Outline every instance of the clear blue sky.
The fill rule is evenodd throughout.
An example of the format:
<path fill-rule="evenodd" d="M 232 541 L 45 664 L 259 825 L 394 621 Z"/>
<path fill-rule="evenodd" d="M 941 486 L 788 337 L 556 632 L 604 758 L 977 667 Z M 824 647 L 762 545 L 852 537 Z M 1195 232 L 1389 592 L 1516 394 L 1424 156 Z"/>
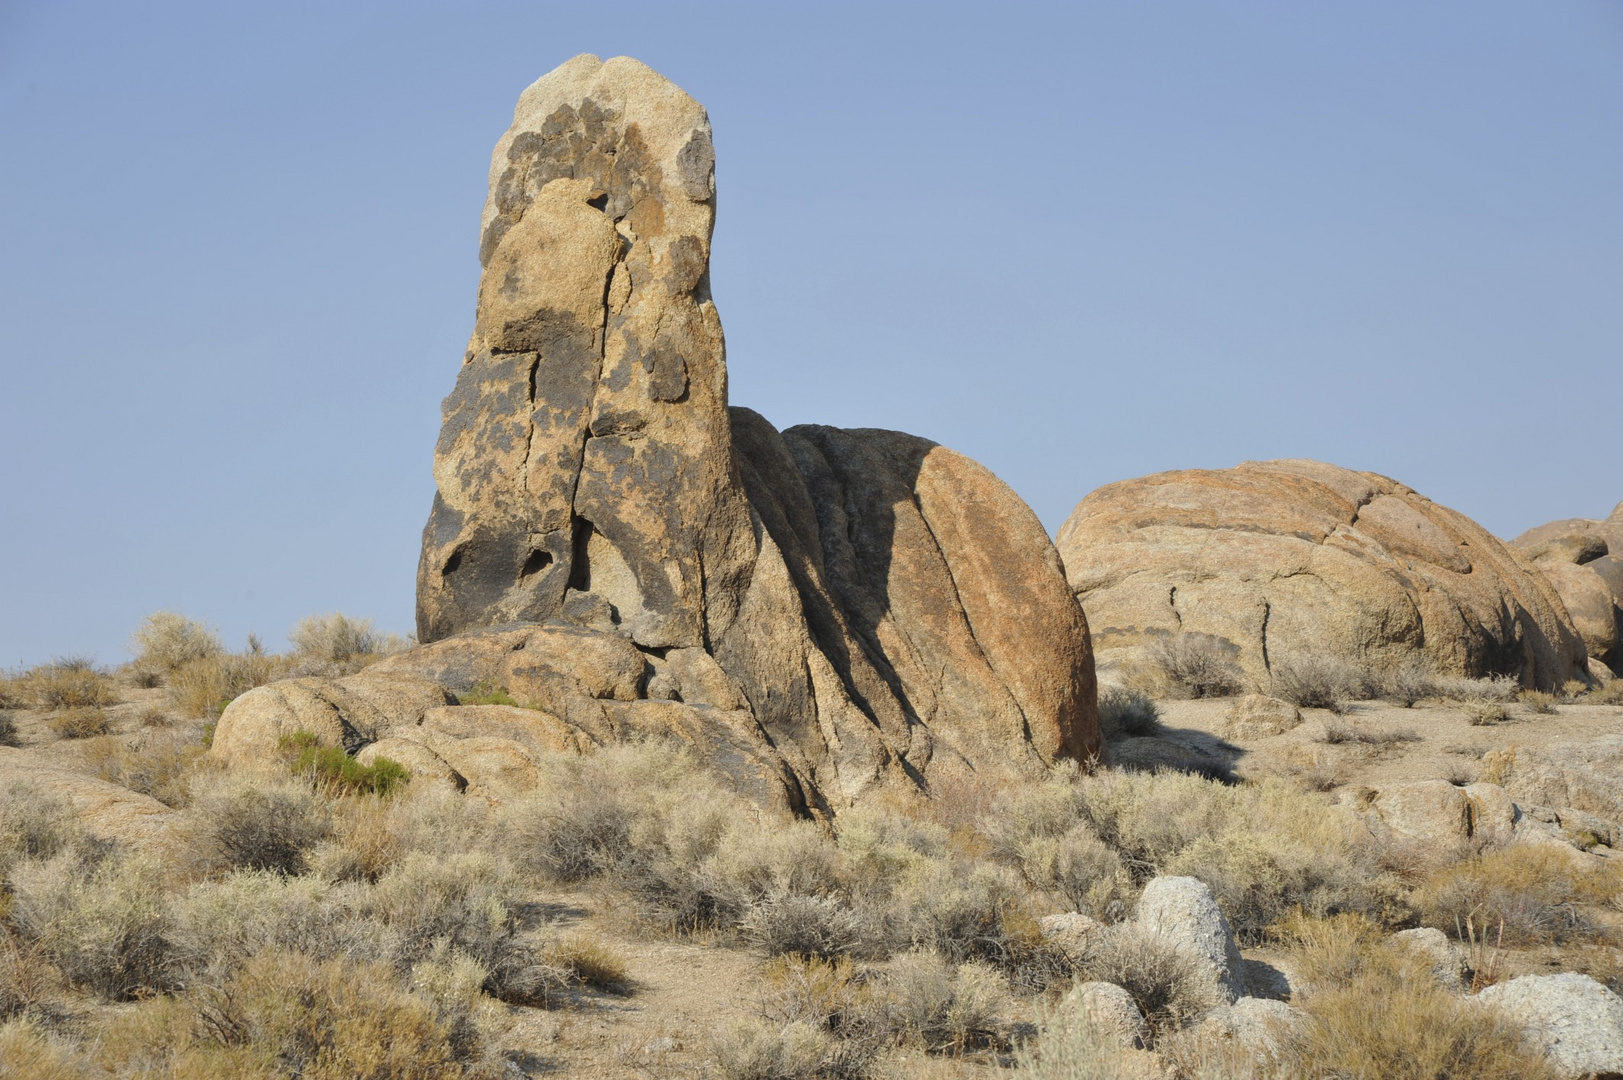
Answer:
<path fill-rule="evenodd" d="M 478 222 L 490 152 L 523 86 L 577 52 L 637 55 L 705 103 L 716 129 L 720 199 L 712 282 L 728 337 L 733 398 L 775 421 L 894 427 L 928 436 L 980 459 L 1026 497 L 1052 531 L 1093 487 L 1159 470 L 1300 455 L 1389 474 L 1507 536 L 1553 517 L 1602 515 L 1623 497 L 1623 4 L 1482 2 L 736 5 L 52 3 L 0 4 L 0 666 L 82 651 L 116 662 L 142 614 L 174 607 L 219 626 L 234 646 L 252 629 L 274 645 L 300 615 L 338 609 L 407 631 L 441 397 L 450 390 L 473 316 Z"/>

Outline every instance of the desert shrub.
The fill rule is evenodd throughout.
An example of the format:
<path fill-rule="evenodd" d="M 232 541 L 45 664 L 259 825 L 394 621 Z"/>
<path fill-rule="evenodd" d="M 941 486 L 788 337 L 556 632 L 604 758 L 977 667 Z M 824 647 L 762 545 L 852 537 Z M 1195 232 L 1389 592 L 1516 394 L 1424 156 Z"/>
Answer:
<path fill-rule="evenodd" d="M 30 1080 L 89 1080 L 99 1073 L 73 1048 L 54 1038 L 33 1018 L 23 1018 L 0 1023 L 0 1075 L 11 1077 L 26 1077 Z"/>
<path fill-rule="evenodd" d="M 1523 690 L 1518 696 L 1518 700 L 1530 713 L 1547 715 L 1557 713 L 1557 704 L 1559 700 L 1555 694 L 1533 690 Z"/>
<path fill-rule="evenodd" d="M 1163 1080 L 1168 1075 L 1152 1054 L 1125 1046 L 1117 1032 L 1101 1026 L 1072 1000 L 1066 1000 L 1052 1010 L 1040 1015 L 1038 1038 L 1016 1048 L 1014 1056 L 1017 1076 L 1024 1080 Z"/>
<path fill-rule="evenodd" d="M 108 734 L 111 730 L 111 722 L 104 710 L 98 707 L 85 706 L 65 709 L 49 720 L 49 728 L 61 739 L 86 739 Z"/>
<path fill-rule="evenodd" d="M 1501 701 L 1482 699 L 1462 701 L 1460 708 L 1465 715 L 1468 723 L 1474 726 L 1489 726 L 1505 722 L 1509 719 L 1509 711 Z"/>
<path fill-rule="evenodd" d="M 19 1016 L 38 1012 L 54 991 L 59 978 L 55 970 L 45 960 L 39 947 L 22 942 L 6 927 L 0 925 L 0 1024 Z"/>
<path fill-rule="evenodd" d="M 750 1018 L 736 1024 L 712 1040 L 711 1057 L 723 1080 L 813 1080 L 844 1077 L 852 1074 L 842 1066 L 840 1041 L 818 1026 L 802 1021 L 778 1025 L 758 1018 Z"/>
<path fill-rule="evenodd" d="M 541 960 L 566 972 L 571 981 L 592 988 L 614 992 L 624 992 L 629 986 L 628 971 L 623 957 L 599 937 L 588 932 L 578 932 L 564 935 L 546 945 L 541 952 Z"/>
<path fill-rule="evenodd" d="M 147 616 L 131 637 L 137 653 L 135 668 L 165 673 L 171 672 L 190 662 L 219 655 L 225 651 L 216 632 L 203 624 L 176 612 L 160 611 Z"/>
<path fill-rule="evenodd" d="M 369 765 L 360 764 L 341 747 L 320 746 L 307 743 L 294 747 L 296 754 L 288 766 L 293 773 L 309 780 L 313 785 L 331 795 L 352 794 L 367 794 L 386 797 L 410 780 L 410 774 L 402 764 L 380 755 Z"/>
<path fill-rule="evenodd" d="M 332 880 L 345 881 L 352 880 L 373 881 L 398 863 L 408 849 L 402 835 L 403 825 L 399 802 L 362 796 L 330 799 L 331 827 L 328 841 L 318 846 L 307 859 L 311 871 Z"/>
<path fill-rule="evenodd" d="M 1128 992 L 1154 1033 L 1177 1027 L 1221 1003 L 1221 990 L 1206 969 L 1164 936 L 1134 922 L 1125 922 L 1106 928 L 1089 944 L 1083 967 L 1090 979 L 1114 983 Z"/>
<path fill-rule="evenodd" d="M 174 731 L 148 729 L 133 737 L 105 736 L 87 741 L 83 749 L 85 761 L 102 779 L 154 797 L 172 807 L 184 807 L 190 796 L 192 774 L 202 760 L 205 750 L 194 737 Z"/>
<path fill-rule="evenodd" d="M 1205 881 L 1242 939 L 1253 944 L 1267 925 L 1298 904 L 1317 914 L 1349 909 L 1397 915 L 1393 882 L 1382 875 L 1373 849 L 1332 809 L 1275 778 L 1256 785 L 1232 787 L 1186 774 L 1148 774 L 1105 771 L 1077 780 L 1084 818 L 1136 876 L 1144 879 L 1159 873 L 1189 874 Z"/>
<path fill-rule="evenodd" d="M 1244 676 L 1236 661 L 1238 649 L 1222 638 L 1202 633 L 1177 633 L 1160 638 L 1148 647 L 1149 659 L 1165 674 L 1177 696 L 1197 698 L 1225 696 L 1241 692 L 1244 687 Z"/>
<path fill-rule="evenodd" d="M 999 1014 L 1007 1002 L 1007 988 L 996 968 L 978 960 L 954 964 L 937 953 L 922 950 L 897 955 L 859 1004 L 863 1024 L 896 1042 L 931 1051 L 959 1053 L 967 1049 L 999 1044 L 1003 1037 Z"/>
<path fill-rule="evenodd" d="M 174 704 L 187 717 L 216 718 L 232 700 L 249 690 L 272 681 L 287 673 L 287 665 L 281 658 L 259 654 L 238 654 L 223 653 L 186 662 L 169 674 L 167 680 Z"/>
<path fill-rule="evenodd" d="M 242 1075 L 246 1065 L 247 1075 L 298 1076 L 307 1080 L 437 1080 L 460 1073 L 450 1030 L 436 1017 L 432 1004 L 403 990 L 390 970 L 377 964 L 317 960 L 292 952 L 270 950 L 251 958 L 217 990 L 192 994 L 183 1010 L 169 1006 L 168 1022 L 148 1023 L 143 1031 L 124 1033 L 125 1054 L 164 1063 L 166 1076 Z M 124 1022 L 132 1029 L 143 1019 L 135 1015 Z M 166 1005 L 147 1006 L 160 1013 Z M 265 1065 L 274 1071 L 257 1073 Z"/>
<path fill-rule="evenodd" d="M 1329 745 L 1358 744 L 1375 747 L 1384 747 L 1399 743 L 1420 741 L 1421 737 L 1415 730 L 1408 728 L 1392 728 L 1376 727 L 1342 718 L 1330 718 L 1323 722 L 1321 732 L 1315 740 Z"/>
<path fill-rule="evenodd" d="M 523 703 L 512 697 L 506 687 L 495 686 L 487 682 L 479 682 L 466 692 L 457 695 L 457 705 L 501 705 L 517 707 L 526 707 Z"/>
<path fill-rule="evenodd" d="M 400 958 L 407 967 L 424 956 L 435 940 L 445 940 L 490 970 L 495 983 L 500 983 L 500 973 L 524 951 L 518 939 L 519 882 L 508 865 L 478 850 L 443 858 L 413 852 L 377 881 L 367 902 L 368 911 L 398 934 L 404 951 Z"/>
<path fill-rule="evenodd" d="M 28 689 L 25 675 L 0 668 L 0 710 L 22 709 L 31 704 L 31 696 Z"/>
<path fill-rule="evenodd" d="M 273 948 L 296 951 L 316 959 L 344 958 L 382 962 L 392 961 L 402 952 L 398 933 L 371 915 L 365 888 L 351 883 L 337 884 L 312 876 L 291 877 L 265 870 L 237 870 L 217 880 L 196 882 L 171 899 L 168 935 L 177 962 L 190 983 L 217 985 L 254 955 Z"/>
<path fill-rule="evenodd" d="M 409 982 L 412 993 L 429 1005 L 435 1018 L 446 1030 L 449 1043 L 456 1058 L 465 1061 L 493 1058 L 492 1048 L 482 1021 L 491 1010 L 482 990 L 489 974 L 482 965 L 444 942 L 438 942 L 426 957 L 412 967 Z M 501 1072 L 507 1072 L 505 1061 L 490 1061 Z"/>
<path fill-rule="evenodd" d="M 330 832 L 330 819 L 322 802 L 308 790 L 292 786 L 264 788 L 235 785 L 211 793 L 196 802 L 194 816 L 201 837 L 224 865 L 239 869 L 267 870 L 288 874 L 303 873 L 308 855 Z"/>
<path fill-rule="evenodd" d="M 1523 1044 L 1520 1030 L 1491 1010 L 1445 991 L 1430 973 L 1431 961 L 1412 950 L 1392 947 L 1368 921 L 1345 917 L 1325 922 L 1303 918 L 1289 921 L 1282 929 L 1294 961 L 1310 989 L 1301 1003 L 1306 1015 L 1304 1024 L 1279 1034 L 1288 1076 L 1407 1077 L 1442 1080 L 1466 1076 L 1491 1080 L 1550 1080 L 1554 1075 L 1541 1057 Z"/>
<path fill-rule="evenodd" d="M 1439 677 L 1437 681 L 1437 695 L 1458 702 L 1482 701 L 1497 702 L 1508 702 L 1515 699 L 1521 688 L 1518 678 L 1504 673 L 1478 678 L 1464 677 Z"/>
<path fill-rule="evenodd" d="M 72 983 L 109 1000 L 126 1000 L 148 991 L 171 988 L 176 974 L 159 868 L 140 859 L 109 858 L 92 862 L 67 851 L 47 861 L 29 861 L 14 866 L 10 876 L 14 897 L 9 919 L 23 942 L 33 945 Z"/>
<path fill-rule="evenodd" d="M 18 859 L 49 859 L 78 845 L 85 835 L 68 797 L 50 793 L 32 782 L 13 779 L 0 789 L 0 875 Z"/>
<path fill-rule="evenodd" d="M 791 954 L 800 956 L 828 958 L 850 951 L 869 936 L 864 920 L 845 903 L 831 896 L 787 892 L 769 896 L 749 905 L 740 922 L 740 928 L 746 940 L 769 955 Z"/>
<path fill-rule="evenodd" d="M 28 700 L 38 707 L 56 709 L 90 708 L 113 704 L 116 700 L 115 688 L 107 672 L 86 657 L 67 657 L 34 667 L 25 673 L 20 680 Z"/>
<path fill-rule="evenodd" d="M 1409 657 L 1393 665 L 1373 673 L 1367 687 L 1375 697 L 1409 708 L 1425 698 L 1436 696 L 1439 685 L 1438 678 L 1433 668 L 1419 657 Z"/>
<path fill-rule="evenodd" d="M 977 958 L 1000 962 L 1006 957 L 1005 913 L 1015 907 L 1021 889 L 1007 869 L 982 861 L 960 858 L 922 861 L 907 868 L 883 906 L 869 907 L 868 917 L 890 945 L 938 953 L 957 963 Z"/>
<path fill-rule="evenodd" d="M 374 630 L 370 619 L 353 619 L 341 613 L 309 616 L 299 622 L 289 634 L 297 658 L 303 665 L 334 666 L 341 668 L 356 668 L 371 660 L 406 647 L 408 642 L 394 635 Z"/>
<path fill-rule="evenodd" d="M 1345 701 L 1366 699 L 1371 693 L 1370 681 L 1361 667 L 1338 658 L 1321 654 L 1308 654 L 1276 660 L 1270 667 L 1271 695 L 1299 706 L 1339 710 Z"/>
<path fill-rule="evenodd" d="M 1088 825 L 1079 822 L 1060 836 L 1034 836 L 1023 842 L 1018 851 L 1019 866 L 1024 879 L 1031 887 L 1053 893 L 1070 909 L 1105 917 L 1114 902 L 1124 900 L 1129 888 L 1128 875 L 1117 853 L 1102 841 Z"/>
<path fill-rule="evenodd" d="M 1585 912 L 1585 906 L 1609 904 L 1623 889 L 1623 874 L 1609 866 L 1596 870 L 1577 865 L 1569 853 L 1555 846 L 1515 844 L 1439 870 L 1422 884 L 1415 898 L 1424 923 L 1462 938 L 1468 917 L 1477 926 L 1495 930 L 1502 923 L 1506 945 L 1537 944 L 1580 937 L 1591 931 L 1591 921 Z"/>
<path fill-rule="evenodd" d="M 8 713 L 0 712 L 0 746 L 16 747 L 21 745 L 21 739 L 14 719 Z"/>
<path fill-rule="evenodd" d="M 1153 736 L 1160 730 L 1159 710 L 1152 698 L 1141 690 L 1111 687 L 1100 692 L 1098 700 L 1098 716 L 1101 732 L 1107 740 L 1125 737 Z"/>
<path fill-rule="evenodd" d="M 1623 705 L 1623 678 L 1614 678 L 1594 689 L 1584 696 L 1582 700 L 1584 704 L 1597 705 Z"/>

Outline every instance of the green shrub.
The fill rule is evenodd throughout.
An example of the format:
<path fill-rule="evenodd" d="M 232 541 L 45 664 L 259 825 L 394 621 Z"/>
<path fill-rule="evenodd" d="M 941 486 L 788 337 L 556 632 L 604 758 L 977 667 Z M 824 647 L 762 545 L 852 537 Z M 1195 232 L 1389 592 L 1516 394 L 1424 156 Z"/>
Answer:
<path fill-rule="evenodd" d="M 362 793 L 386 797 L 410 780 L 410 773 L 402 764 L 380 755 L 369 765 L 360 764 L 340 747 L 305 745 L 297 749 L 297 755 L 289 765 L 295 775 L 309 778 L 317 785 L 332 793 Z"/>

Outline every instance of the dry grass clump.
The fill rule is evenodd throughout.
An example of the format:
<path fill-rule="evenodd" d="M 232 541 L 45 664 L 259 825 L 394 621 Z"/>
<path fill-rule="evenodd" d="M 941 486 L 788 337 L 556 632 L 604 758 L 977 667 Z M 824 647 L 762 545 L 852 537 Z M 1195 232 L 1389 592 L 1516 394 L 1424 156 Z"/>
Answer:
<path fill-rule="evenodd" d="M 1596 928 L 1587 910 L 1608 905 L 1623 892 L 1623 872 L 1609 865 L 1596 870 L 1577 863 L 1570 852 L 1554 845 L 1515 844 L 1437 871 L 1419 887 L 1414 900 L 1424 923 L 1464 939 L 1468 921 L 1475 926 L 1503 927 L 1503 940 L 1508 946 L 1557 942 L 1592 935 Z"/>
<path fill-rule="evenodd" d="M 1083 965 L 1090 979 L 1112 983 L 1127 991 L 1144 1016 L 1153 1033 L 1175 1029 L 1223 1002 L 1221 987 L 1199 963 L 1163 935 L 1134 922 L 1123 922 L 1107 928 L 1090 945 Z"/>
<path fill-rule="evenodd" d="M 1322 654 L 1309 654 L 1276 660 L 1270 667 L 1271 686 L 1270 695 L 1304 708 L 1321 708 L 1339 712 L 1345 701 L 1366 699 L 1372 695 L 1369 676 L 1365 669 L 1342 659 Z"/>
<path fill-rule="evenodd" d="M 185 716 L 195 718 L 216 718 L 233 699 L 247 691 L 291 674 L 285 658 L 250 651 L 243 654 L 221 653 L 188 661 L 169 673 L 166 680 L 174 704 Z"/>
<path fill-rule="evenodd" d="M 627 966 L 622 956 L 598 936 L 587 932 L 577 932 L 562 936 L 543 947 L 541 954 L 543 961 L 562 969 L 573 982 L 596 989 L 612 992 L 624 992 L 629 988 L 630 982 Z"/>
<path fill-rule="evenodd" d="M 353 672 L 382 657 L 405 648 L 410 644 L 406 639 L 376 630 L 369 618 L 354 619 L 339 612 L 326 615 L 313 615 L 301 620 L 288 635 L 294 649 L 294 660 L 301 669 L 310 674 L 341 674 Z"/>
<path fill-rule="evenodd" d="M 1185 774 L 1137 774 L 1106 771 L 1076 780 L 1082 817 L 1119 855 L 1138 881 L 1159 873 L 1195 876 L 1208 884 L 1241 941 L 1251 945 L 1261 940 L 1267 927 L 1298 905 L 1315 914 L 1346 910 L 1396 917 L 1401 906 L 1397 884 L 1382 871 L 1374 851 L 1349 823 L 1325 805 L 1304 797 L 1287 782 L 1269 779 L 1260 784 L 1233 787 Z"/>
<path fill-rule="evenodd" d="M 1553 1080 L 1555 1075 L 1544 1059 L 1523 1044 L 1521 1030 L 1497 1014 L 1444 990 L 1430 973 L 1430 959 L 1386 943 L 1372 924 L 1353 915 L 1327 920 L 1294 918 L 1281 925 L 1281 938 L 1292 946 L 1296 963 L 1310 989 L 1301 1000 L 1305 1022 L 1279 1034 L 1283 1076 L 1399 1077 L 1434 1080 L 1470 1077 L 1482 1080 Z"/>
<path fill-rule="evenodd" d="M 189 801 L 194 773 L 202 763 L 205 750 L 194 733 L 165 728 L 148 728 L 132 736 L 107 735 L 87 740 L 83 748 L 84 761 L 102 779 L 151 796 L 172 807 L 182 807 Z"/>
<path fill-rule="evenodd" d="M 1098 698 L 1098 718 L 1101 731 L 1106 740 L 1127 737 L 1153 736 L 1160 731 L 1159 710 L 1152 698 L 1142 690 L 1116 687 L 1102 689 Z"/>
<path fill-rule="evenodd" d="M 1070 998 L 1039 1017 L 1039 1033 L 1036 1039 L 1016 1048 L 1014 1056 L 1017 1076 L 1022 1080 L 1165 1080 L 1168 1074 L 1154 1054 L 1125 1045 L 1117 1032 L 1101 1025 Z"/>
<path fill-rule="evenodd" d="M 1559 699 L 1556 694 L 1533 690 L 1523 690 L 1518 696 L 1518 701 L 1529 713 L 1545 715 L 1556 714 Z"/>
<path fill-rule="evenodd" d="M 1614 678 L 1595 688 L 1582 697 L 1581 703 L 1585 704 L 1602 706 L 1615 705 L 1623 705 L 1623 678 Z"/>
<path fill-rule="evenodd" d="M 26 1017 L 0 1023 L 0 1075 L 11 1077 L 25 1077 L 29 1080 L 85 1080 L 95 1075 L 89 1062 L 74 1048 L 54 1037 L 35 1019 Z"/>
<path fill-rule="evenodd" d="M 40 708 L 51 709 L 97 708 L 112 704 L 118 699 L 111 675 L 88 657 L 75 656 L 59 658 L 0 679 L 0 709 Z"/>
<path fill-rule="evenodd" d="M 50 730 L 61 739 L 85 739 L 106 735 L 111 731 L 111 722 L 103 708 L 86 706 L 64 709 L 49 721 Z"/>
<path fill-rule="evenodd" d="M 1501 701 L 1487 699 L 1471 699 L 1460 703 L 1461 710 L 1465 715 L 1467 722 L 1473 726 L 1492 726 L 1509 720 L 1509 710 Z"/>
<path fill-rule="evenodd" d="M 192 662 L 217 656 L 225 652 L 217 633 L 202 623 L 175 612 L 160 611 L 147 616 L 131 637 L 137 653 L 131 667 L 138 672 L 150 672 L 162 677 Z"/>
<path fill-rule="evenodd" d="M 1421 741 L 1421 736 L 1413 728 L 1381 728 L 1339 718 L 1325 720 L 1316 741 L 1329 745 L 1356 744 L 1382 748 L 1402 743 Z"/>

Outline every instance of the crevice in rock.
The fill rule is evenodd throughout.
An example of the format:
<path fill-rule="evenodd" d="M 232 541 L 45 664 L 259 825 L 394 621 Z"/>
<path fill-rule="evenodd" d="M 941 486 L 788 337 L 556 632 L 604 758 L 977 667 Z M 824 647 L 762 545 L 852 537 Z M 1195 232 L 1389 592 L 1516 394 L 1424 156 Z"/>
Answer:
<path fill-rule="evenodd" d="M 577 515 L 572 520 L 571 553 L 571 566 L 567 588 L 580 592 L 589 592 L 591 588 L 591 580 L 589 550 L 589 542 L 594 527 L 590 521 Z"/>
<path fill-rule="evenodd" d="M 1271 615 L 1271 604 L 1265 599 L 1263 605 L 1263 616 L 1260 629 L 1260 643 L 1261 655 L 1265 671 L 1271 675 L 1271 666 L 1269 656 L 1267 635 L 1269 622 Z"/>

